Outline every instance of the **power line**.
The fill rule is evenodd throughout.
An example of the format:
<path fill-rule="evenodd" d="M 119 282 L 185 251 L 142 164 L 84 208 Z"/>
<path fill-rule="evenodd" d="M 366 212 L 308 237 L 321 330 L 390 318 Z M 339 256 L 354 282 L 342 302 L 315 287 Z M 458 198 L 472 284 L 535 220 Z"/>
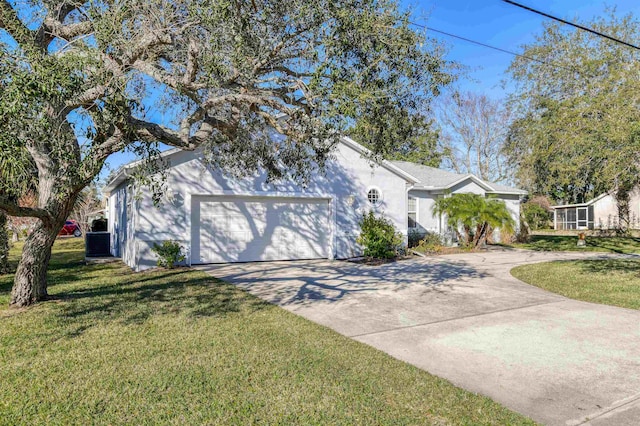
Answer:
<path fill-rule="evenodd" d="M 477 45 L 505 53 L 552 67 L 559 68 L 573 72 L 577 72 L 584 75 L 584 72 L 578 69 L 550 63 L 536 58 L 512 51 L 467 38 L 450 33 L 420 24 L 413 22 L 409 22 L 409 24 L 422 28 L 428 31 L 430 31 L 461 40 Z"/>
<path fill-rule="evenodd" d="M 584 26 L 562 19 L 546 13 L 521 4 L 511 0 L 501 0 L 507 3 L 521 8 L 543 16 L 560 22 L 580 29 L 584 31 L 588 32 L 607 39 L 618 43 L 635 49 L 640 51 L 640 47 L 605 34 Z"/>

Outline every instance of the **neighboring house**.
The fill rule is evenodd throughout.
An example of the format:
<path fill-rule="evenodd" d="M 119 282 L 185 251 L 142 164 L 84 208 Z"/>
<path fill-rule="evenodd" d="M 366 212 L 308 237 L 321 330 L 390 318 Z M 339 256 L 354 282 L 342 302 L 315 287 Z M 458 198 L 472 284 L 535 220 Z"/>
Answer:
<path fill-rule="evenodd" d="M 585 203 L 552 206 L 554 221 L 554 229 L 559 230 L 615 229 L 619 227 L 620 218 L 616 199 L 614 193 L 605 193 Z M 629 226 L 634 229 L 640 227 L 640 188 L 637 188 L 629 194 Z"/>
<path fill-rule="evenodd" d="M 324 173 L 316 175 L 305 188 L 295 183 L 267 183 L 265 173 L 238 180 L 203 165 L 199 151 L 170 150 L 162 155 L 169 164 L 165 202 L 158 208 L 153 206 L 151 194 L 143 190 L 137 197 L 128 175 L 136 163 L 123 167 L 103 190 L 108 197 L 108 218 L 112 254 L 123 259 L 128 265 L 137 270 L 155 266 L 156 259 L 151 250 L 153 244 L 168 240 L 179 241 L 187 249 L 187 263 L 191 264 L 322 258 L 347 258 L 359 255 L 362 251 L 355 242 L 359 232 L 359 221 L 364 213 L 372 209 L 388 218 L 405 237 L 411 229 L 443 233 L 447 230 L 444 220 L 431 214 L 434 200 L 449 193 L 470 192 L 496 196 L 504 200 L 518 223 L 520 197 L 527 192 L 483 181 L 472 175 L 460 175 L 410 163 L 384 161 L 374 167 L 363 155 L 367 150 L 349 138 L 343 138 L 336 148 L 335 158 L 327 163 Z"/>

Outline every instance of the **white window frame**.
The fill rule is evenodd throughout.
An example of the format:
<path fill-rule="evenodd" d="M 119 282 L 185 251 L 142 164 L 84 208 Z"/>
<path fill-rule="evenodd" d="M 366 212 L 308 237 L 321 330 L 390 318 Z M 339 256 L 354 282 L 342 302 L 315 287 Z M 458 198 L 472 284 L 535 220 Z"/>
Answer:
<path fill-rule="evenodd" d="M 366 195 L 366 197 L 368 205 L 374 208 L 378 208 L 382 203 L 383 199 L 383 194 L 379 187 L 374 186 L 370 186 L 372 187 L 367 188 Z M 377 193 L 377 198 L 375 203 L 373 203 L 369 197 L 370 192 L 372 191 L 376 191 Z"/>
<path fill-rule="evenodd" d="M 417 220 L 418 216 L 418 198 L 413 196 L 409 195 L 407 201 L 408 199 L 407 208 L 407 225 L 408 229 L 418 229 L 418 224 Z M 416 215 L 415 216 L 413 220 L 415 226 L 411 227 L 409 221 L 409 216 L 412 214 Z M 409 200 L 413 200 L 415 202 L 414 205 L 414 210 L 410 210 L 410 204 Z"/>

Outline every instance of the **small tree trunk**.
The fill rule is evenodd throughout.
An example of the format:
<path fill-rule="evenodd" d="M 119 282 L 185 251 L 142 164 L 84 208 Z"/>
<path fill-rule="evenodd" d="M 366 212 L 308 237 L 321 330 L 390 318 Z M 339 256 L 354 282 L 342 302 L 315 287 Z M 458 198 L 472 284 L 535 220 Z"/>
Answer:
<path fill-rule="evenodd" d="M 40 301 L 46 300 L 48 295 L 46 275 L 51 255 L 51 250 L 57 236 L 59 227 L 54 224 L 49 224 L 39 221 L 31 233 L 26 239 L 21 259 L 16 272 L 11 296 L 10 305 L 14 307 L 24 307 Z"/>
<path fill-rule="evenodd" d="M 486 239 L 488 226 L 487 222 L 483 222 L 482 224 L 477 226 L 476 234 L 474 237 L 474 242 L 473 244 L 474 248 L 478 248 L 478 247 L 482 246 L 483 242 L 486 243 Z"/>
<path fill-rule="evenodd" d="M 9 272 L 9 264 L 8 260 L 9 250 L 9 241 L 7 223 L 7 216 L 2 212 L 0 212 L 0 274 L 5 274 Z"/>

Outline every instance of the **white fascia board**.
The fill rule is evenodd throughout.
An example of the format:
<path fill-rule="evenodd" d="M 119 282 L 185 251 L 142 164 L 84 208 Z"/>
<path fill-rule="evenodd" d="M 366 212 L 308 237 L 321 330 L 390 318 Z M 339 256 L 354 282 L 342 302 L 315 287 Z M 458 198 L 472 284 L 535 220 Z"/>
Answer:
<path fill-rule="evenodd" d="M 560 205 L 550 206 L 551 209 L 574 208 L 572 207 L 587 207 L 592 204 L 589 202 L 587 203 L 580 203 L 574 204 Z"/>
<path fill-rule="evenodd" d="M 525 196 L 523 195 L 528 195 L 528 191 L 522 190 L 518 190 L 516 191 L 488 191 L 486 192 L 490 194 L 503 195 L 520 195 Z"/>
<path fill-rule="evenodd" d="M 472 174 L 468 174 L 451 183 L 444 187 L 444 189 L 449 189 L 469 179 L 476 183 L 480 186 L 484 188 L 486 190 L 490 192 L 496 192 L 495 189 L 485 182 L 476 177 L 476 176 Z"/>
<path fill-rule="evenodd" d="M 577 203 L 573 204 L 561 205 L 550 206 L 550 208 L 555 209 L 563 208 L 580 207 L 587 207 L 593 204 L 603 198 L 611 194 L 607 193 L 603 193 L 597 197 L 587 202 L 583 203 Z"/>

